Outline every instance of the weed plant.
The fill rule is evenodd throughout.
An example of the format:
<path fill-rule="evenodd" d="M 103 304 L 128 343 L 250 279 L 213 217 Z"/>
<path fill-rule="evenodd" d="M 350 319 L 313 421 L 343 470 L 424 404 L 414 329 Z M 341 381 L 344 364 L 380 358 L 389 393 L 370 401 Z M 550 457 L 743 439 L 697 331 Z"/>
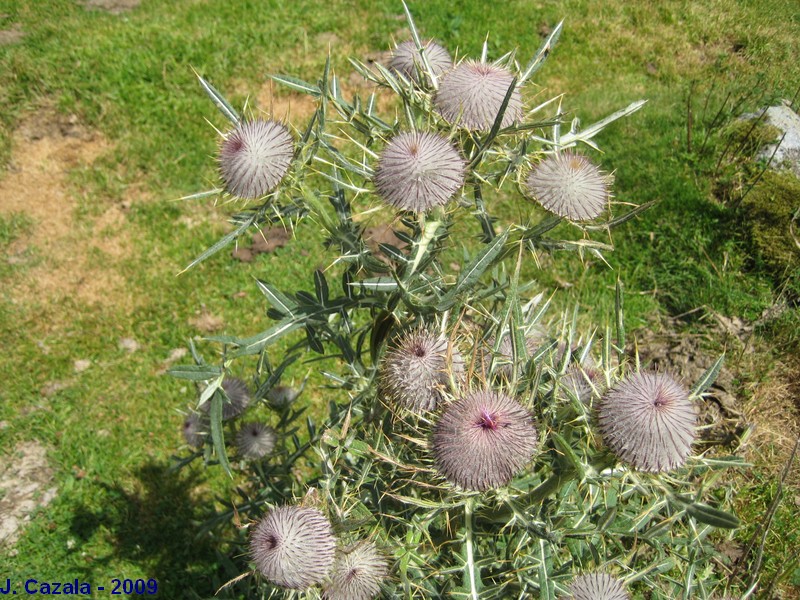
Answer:
<path fill-rule="evenodd" d="M 199 459 L 236 477 L 235 497 L 204 527 L 232 532 L 231 582 L 221 593 L 247 597 L 374 598 L 628 598 L 719 598 L 732 586 L 714 543 L 737 525 L 721 482 L 726 468 L 744 466 L 739 458 L 712 456 L 695 424 L 697 407 L 722 365 L 721 359 L 689 388 L 666 373 L 647 370 L 625 338 L 623 283 L 617 283 L 611 326 L 580 327 L 577 313 L 549 315 L 550 298 L 521 277 L 522 264 L 564 249 L 599 258 L 612 249 L 609 231 L 647 208 L 613 202 L 610 177 L 593 165 L 594 137 L 608 125 L 642 108 L 640 100 L 589 126 L 563 118 L 560 98 L 531 98 L 527 85 L 545 62 L 562 29 L 556 25 L 531 61 L 519 63 L 513 51 L 490 63 L 486 44 L 480 58 L 457 57 L 450 65 L 447 50 L 421 37 L 407 8 L 410 41 L 399 43 L 388 66 L 352 61 L 352 68 L 376 89 L 366 97 L 348 94 L 328 63 L 317 83 L 278 75 L 274 80 L 315 98 L 317 108 L 305 128 L 292 134 L 284 125 L 245 110 L 243 116 L 202 76 L 198 81 L 232 125 L 220 135 L 220 187 L 190 197 L 225 197 L 242 209 L 233 216 L 234 229 L 189 264 L 193 267 L 252 229 L 280 224 L 294 231 L 303 219 L 322 227 L 332 259 L 296 289 L 280 289 L 266 277 L 255 284 L 268 300 L 271 326 L 256 335 L 215 337 L 216 354 L 191 346 L 194 363 L 173 368 L 172 375 L 198 383 L 198 399 L 183 425 L 190 451 L 180 464 Z M 326 379 L 327 416 L 306 416 L 281 378 L 301 362 L 319 368 Z M 490 190 L 500 190 L 541 207 L 528 222 L 511 222 L 493 216 Z M 370 246 L 364 234 L 368 224 L 386 218 L 393 241 Z M 464 244 L 453 268 L 459 223 L 475 218 L 480 235 Z M 389 93 L 397 100 L 394 118 L 378 112 L 378 97 Z M 244 382 L 231 374 L 251 372 Z"/>

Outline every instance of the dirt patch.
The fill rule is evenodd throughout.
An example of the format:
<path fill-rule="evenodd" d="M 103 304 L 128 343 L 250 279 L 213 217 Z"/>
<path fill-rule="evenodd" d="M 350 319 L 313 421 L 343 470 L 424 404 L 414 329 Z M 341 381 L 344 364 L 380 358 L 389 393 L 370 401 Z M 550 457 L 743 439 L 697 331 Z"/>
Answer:
<path fill-rule="evenodd" d="M 112 14 L 119 14 L 130 11 L 139 6 L 142 0 L 84 0 L 83 4 L 85 8 L 90 10 L 94 9 L 107 11 Z"/>
<path fill-rule="evenodd" d="M 60 115 L 49 109 L 43 109 L 23 120 L 12 137 L 12 158 L 5 176 L 0 182 L 0 214 L 6 216 L 16 213 L 26 214 L 33 224 L 30 234 L 14 241 L 8 249 L 6 260 L 27 267 L 18 271 L 10 287 L 11 298 L 18 303 L 72 299 L 84 304 L 97 305 L 119 304 L 123 297 L 129 296 L 123 277 L 114 267 L 117 260 L 124 258 L 130 246 L 123 206 L 113 205 L 102 199 L 84 198 L 84 203 L 96 217 L 86 216 L 77 219 L 78 198 L 86 190 L 75 189 L 69 178 L 70 171 L 80 168 L 90 168 L 95 160 L 110 149 L 110 144 L 99 135 L 82 126 L 76 117 Z"/>
<path fill-rule="evenodd" d="M 56 495 L 57 489 L 53 484 L 53 472 L 47 463 L 45 447 L 35 440 L 18 444 L 11 456 L 4 457 L 5 466 L 0 472 L 0 547 L 13 545 L 19 537 L 26 522 L 30 520 L 32 513 L 39 508 L 46 506 Z"/>
<path fill-rule="evenodd" d="M 0 30 L 0 46 L 9 45 L 17 43 L 22 40 L 24 36 L 24 32 L 14 26 L 13 28 L 4 30 Z"/>

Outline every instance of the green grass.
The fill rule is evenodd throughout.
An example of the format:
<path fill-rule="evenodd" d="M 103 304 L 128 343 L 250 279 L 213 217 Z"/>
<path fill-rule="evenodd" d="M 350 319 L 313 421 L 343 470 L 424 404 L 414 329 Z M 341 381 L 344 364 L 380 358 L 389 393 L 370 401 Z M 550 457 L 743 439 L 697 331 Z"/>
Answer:
<path fill-rule="evenodd" d="M 331 258 L 318 256 L 319 232 L 308 222 L 290 246 L 248 264 L 237 263 L 225 251 L 182 276 L 175 275 L 223 233 L 228 206 L 211 207 L 209 201 L 175 202 L 176 197 L 213 186 L 215 133 L 204 119 L 221 128 L 225 123 L 196 84 L 193 67 L 240 106 L 249 93 L 255 96 L 270 72 L 317 78 L 330 42 L 336 71 L 348 75 L 346 57 L 385 49 L 403 25 L 399 2 L 146 2 L 122 16 L 87 10 L 72 1 L 0 2 L 1 28 L 17 25 L 26 34 L 20 42 L 0 48 L 0 173 L 13 170 L 11 139 L 17 123 L 41 106 L 53 106 L 103 134 L 113 148 L 92 167 L 71 173 L 70 190 L 77 199 L 74 220 L 82 235 L 92 237 L 97 219 L 111 207 L 123 205 L 126 256 L 116 259 L 90 253 L 92 263 L 110 262 L 122 285 L 108 287 L 111 301 L 89 306 L 77 296 L 59 304 L 34 292 L 21 301 L 5 285 L 27 281 L 33 263 L 0 262 L 0 341 L 4 347 L 0 367 L 7 376 L 0 392 L 0 445 L 7 453 L 21 440 L 38 439 L 47 445 L 60 494 L 32 520 L 12 556 L 2 557 L 5 577 L 109 582 L 112 577 L 157 577 L 165 599 L 211 595 L 222 582 L 211 539 L 194 539 L 196 529 L 216 491 L 226 498 L 230 490 L 226 480 L 188 469 L 177 475 L 166 470 L 180 443 L 178 410 L 196 398 L 192 385 L 160 375 L 169 353 L 200 333 L 188 322 L 202 309 L 223 319 L 225 333 L 247 335 L 266 328 L 265 303 L 252 282 L 258 276 L 290 289 L 311 289 L 310 270 Z M 540 45 L 539 30 L 566 19 L 563 37 L 534 83 L 547 95 L 565 92 L 564 108 L 587 124 L 641 97 L 649 100 L 644 110 L 602 133 L 600 163 L 616 176 L 616 200 L 638 204 L 657 199 L 657 206 L 614 232 L 615 251 L 607 257 L 611 267 L 562 252 L 540 270 L 527 262 L 525 275 L 556 294 L 557 310 L 578 304 L 587 320 L 601 324 L 613 318 L 613 286 L 618 276 L 626 285 L 626 311 L 630 331 L 653 324 L 662 315 L 689 314 L 695 325 L 710 312 L 754 321 L 777 300 L 775 280 L 757 261 L 736 217 L 711 198 L 712 182 L 686 151 L 686 99 L 693 84 L 699 138 L 703 103 L 709 95 L 708 120 L 731 86 L 743 89 L 763 80 L 770 97 L 791 96 L 800 83 L 792 58 L 800 53 L 800 24 L 781 3 L 705 2 L 697 6 L 674 2 L 639 8 L 620 1 L 599 7 L 584 1 L 531 3 L 513 0 L 487 14 L 485 2 L 411 2 L 411 9 L 424 32 L 463 54 L 478 55 L 487 31 L 492 57 L 516 47 L 520 61 L 525 63 Z M 800 321 L 795 307 L 779 317 L 788 327 L 766 322 L 760 334 L 781 355 L 797 349 L 797 340 L 785 332 Z M 29 216 L 0 213 L 0 248 L 4 253 L 36 229 Z M 536 211 L 510 198 L 498 198 L 497 213 L 506 218 Z M 770 494 L 747 490 L 753 519 Z M 138 340 L 141 349 L 130 354 L 117 344 L 125 336 Z M 775 524 L 776 536 L 791 529 L 791 520 L 782 517 Z M 74 360 L 91 359 L 90 369 L 76 374 Z M 45 397 L 40 390 L 56 381 L 64 387 Z M 40 260 L 36 239 L 25 250 Z M 298 366 L 290 375 L 302 378 L 308 366 Z"/>

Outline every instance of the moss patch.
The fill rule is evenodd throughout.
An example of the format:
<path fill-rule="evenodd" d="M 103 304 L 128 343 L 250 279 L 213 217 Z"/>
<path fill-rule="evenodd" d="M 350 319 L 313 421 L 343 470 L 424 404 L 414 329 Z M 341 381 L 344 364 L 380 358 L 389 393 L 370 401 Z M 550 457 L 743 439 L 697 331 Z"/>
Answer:
<path fill-rule="evenodd" d="M 764 266 L 785 284 L 795 298 L 800 298 L 800 248 L 793 232 L 792 223 L 800 207 L 800 181 L 790 174 L 767 172 L 762 179 L 746 197 L 742 204 L 745 216 L 745 225 L 751 238 L 752 244 Z M 795 219 L 795 231 L 798 226 Z"/>

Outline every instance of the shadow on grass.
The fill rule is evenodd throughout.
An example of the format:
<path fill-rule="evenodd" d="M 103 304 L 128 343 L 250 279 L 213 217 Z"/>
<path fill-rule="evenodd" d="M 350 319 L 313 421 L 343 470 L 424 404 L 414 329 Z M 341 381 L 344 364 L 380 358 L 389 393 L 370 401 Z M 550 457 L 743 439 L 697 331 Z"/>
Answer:
<path fill-rule="evenodd" d="M 134 485 L 101 484 L 105 492 L 105 504 L 100 509 L 82 507 L 75 512 L 71 525 L 71 532 L 75 537 L 85 541 L 92 539 L 98 533 L 106 537 L 114 549 L 113 554 L 99 559 L 107 563 L 126 561 L 137 565 L 146 579 L 152 578 L 158 581 L 157 597 L 194 599 L 212 597 L 224 580 L 221 574 L 219 557 L 210 538 L 197 536 L 201 523 L 210 513 L 193 494 L 198 484 L 198 477 L 185 470 L 178 472 L 170 471 L 167 465 L 149 463 L 138 469 Z M 145 595 L 130 595 L 131 598 L 154 597 Z"/>

